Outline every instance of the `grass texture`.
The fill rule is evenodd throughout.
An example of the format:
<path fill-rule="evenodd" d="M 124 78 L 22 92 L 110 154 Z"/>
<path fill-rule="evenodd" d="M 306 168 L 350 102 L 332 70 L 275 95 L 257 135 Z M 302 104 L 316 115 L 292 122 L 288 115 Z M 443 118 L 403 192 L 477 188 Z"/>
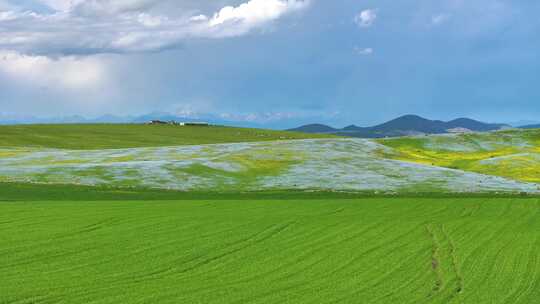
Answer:
<path fill-rule="evenodd" d="M 540 183 L 540 130 L 533 130 L 515 130 L 484 133 L 479 133 L 456 135 L 448 135 L 409 137 L 379 140 L 378 142 L 390 148 L 379 152 L 382 157 L 428 165 L 450 168 L 508 178 L 521 181 Z"/>
<path fill-rule="evenodd" d="M 186 127 L 163 125 L 41 125 L 0 127 L 0 182 L 80 185 L 162 189 L 186 191 L 274 191 L 278 190 L 377 191 L 401 193 L 464 192 L 515 192 L 540 193 L 540 130 L 510 131 L 456 135 L 424 136 L 377 140 L 342 138 L 317 138 L 321 136 L 277 131 L 221 127 Z"/>
<path fill-rule="evenodd" d="M 342 199 L 322 198 L 318 200 L 239 200 L 54 202 L 0 202 L 0 266 L 1 272 L 0 303 L 304 303 L 536 303 L 540 297 L 540 204 L 538 199 L 480 198 L 400 198 Z"/>
<path fill-rule="evenodd" d="M 0 147 L 31 147 L 86 150 L 93 149 L 111 149 L 145 147 L 155 147 L 189 145 L 246 142 L 334 137 L 330 135 L 320 135 L 268 130 L 214 126 L 209 127 L 160 125 L 126 124 L 65 124 L 61 125 L 26 125 L 0 126 Z"/>
<path fill-rule="evenodd" d="M 0 182 L 55 184 L 71 184 L 93 186 L 114 186 L 128 189 L 139 188 L 165 189 L 187 191 L 254 191 L 271 190 L 378 191 L 402 193 L 407 192 L 518 192 L 539 193 L 540 189 L 537 184 L 516 181 L 499 177 L 386 159 L 378 154 L 378 150 L 394 151 L 370 140 L 360 139 L 308 139 L 298 140 L 263 142 L 121 149 L 85 150 L 70 150 L 31 148 L 8 148 L 0 149 L 5 155 L 0 157 Z"/>

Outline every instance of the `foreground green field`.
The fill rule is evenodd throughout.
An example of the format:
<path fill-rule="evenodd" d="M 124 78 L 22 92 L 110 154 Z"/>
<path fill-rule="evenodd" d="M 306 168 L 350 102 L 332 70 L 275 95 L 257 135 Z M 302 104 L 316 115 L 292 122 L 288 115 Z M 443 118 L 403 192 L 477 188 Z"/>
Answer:
<path fill-rule="evenodd" d="M 320 199 L 271 200 L 119 201 L 77 202 L 0 202 L 0 268 L 1 272 L 0 303 L 476 303 L 536 303 L 540 297 L 540 206 L 538 199 L 438 198 Z"/>
<path fill-rule="evenodd" d="M 67 124 L 63 125 L 26 125 L 0 126 L 0 147 L 30 147 L 85 150 L 92 149 L 111 149 L 145 147 L 155 147 L 189 145 L 246 142 L 335 137 L 331 135 L 321 135 L 269 130 L 215 126 L 204 127 L 160 125 L 126 124 Z"/>

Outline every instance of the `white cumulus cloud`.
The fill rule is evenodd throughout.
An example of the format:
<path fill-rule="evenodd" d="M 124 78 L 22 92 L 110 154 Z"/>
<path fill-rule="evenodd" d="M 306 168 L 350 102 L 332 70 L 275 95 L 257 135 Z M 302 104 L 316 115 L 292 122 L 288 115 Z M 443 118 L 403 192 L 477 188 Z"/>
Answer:
<path fill-rule="evenodd" d="M 255 24 L 266 22 L 266 21 L 276 19 L 288 12 L 304 8 L 309 3 L 306 1 L 300 1 L 292 0 L 294 1 L 271 0 L 251 0 L 251 1 L 244 3 L 237 7 L 228 6 L 223 8 L 213 16 L 213 17 L 210 21 L 210 25 L 213 26 L 232 22 L 234 23 Z"/>
<path fill-rule="evenodd" d="M 280 18 L 285 15 L 306 8 L 311 0 L 250 0 L 239 5 L 222 7 L 212 14 L 204 14 L 186 15 L 186 11 L 155 9 L 167 1 L 143 0 L 40 0 L 43 4 L 51 8 L 52 12 L 35 12 L 22 7 L 12 10 L 0 10 L 0 49 L 14 51 L 27 54 L 52 55 L 74 55 L 104 53 L 119 53 L 153 51 L 176 46 L 184 40 L 192 38 L 222 38 L 247 34 L 253 30 Z"/>
<path fill-rule="evenodd" d="M 377 18 L 377 11 L 374 9 L 366 9 L 357 14 L 354 19 L 356 24 L 361 27 L 371 27 L 375 22 Z"/>
<path fill-rule="evenodd" d="M 54 89 L 73 89 L 77 90 L 82 89 L 93 88 L 105 81 L 106 73 L 106 68 L 104 64 L 96 58 L 90 57 L 83 57 L 79 58 L 71 56 L 52 59 L 45 56 L 35 56 L 25 55 L 10 51 L 0 51 L 0 73 L 9 76 L 14 80 L 23 83 L 31 83 L 31 84 Z"/>

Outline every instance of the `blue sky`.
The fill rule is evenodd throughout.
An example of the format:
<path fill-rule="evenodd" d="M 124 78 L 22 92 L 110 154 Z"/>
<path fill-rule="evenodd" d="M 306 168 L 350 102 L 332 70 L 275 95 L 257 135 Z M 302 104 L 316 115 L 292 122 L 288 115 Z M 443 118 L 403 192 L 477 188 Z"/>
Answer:
<path fill-rule="evenodd" d="M 166 112 L 193 117 L 209 114 L 241 122 L 252 122 L 282 127 L 309 122 L 326 122 L 341 127 L 349 124 L 368 125 L 410 113 L 441 119 L 467 116 L 481 120 L 503 122 L 540 119 L 540 90 L 537 85 L 540 68 L 540 2 L 525 0 L 478 0 L 474 1 L 452 0 L 431 1 L 423 0 L 383 1 L 343 0 L 330 1 L 270 0 L 88 0 L 0 0 L 0 117 L 134 115 L 155 112 Z"/>

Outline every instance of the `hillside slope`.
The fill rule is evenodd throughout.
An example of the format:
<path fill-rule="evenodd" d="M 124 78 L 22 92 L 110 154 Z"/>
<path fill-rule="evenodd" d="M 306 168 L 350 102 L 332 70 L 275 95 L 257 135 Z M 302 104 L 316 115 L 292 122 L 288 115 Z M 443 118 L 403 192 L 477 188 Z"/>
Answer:
<path fill-rule="evenodd" d="M 516 180 L 531 182 L 540 182 L 540 129 L 531 130 L 512 130 L 487 133 L 409 137 L 379 140 L 378 142 L 391 149 L 381 151 L 382 157 L 411 162 L 474 172 L 510 178 Z"/>
<path fill-rule="evenodd" d="M 339 130 L 323 124 L 309 124 L 296 128 L 287 130 L 290 131 L 298 132 L 311 133 L 330 133 L 339 131 Z"/>
<path fill-rule="evenodd" d="M 161 125 L 127 124 L 83 124 L 77 125 L 62 124 L 58 125 L 30 125 L 0 126 L 0 147 L 33 147 L 67 149 L 105 149 L 191 145 L 242 142 L 258 142 L 263 141 L 334 137 L 330 135 L 323 135 L 256 129 L 214 126 L 206 127 L 200 127 Z"/>
<path fill-rule="evenodd" d="M 402 193 L 413 192 L 539 192 L 538 185 L 499 177 L 389 159 L 381 157 L 380 153 L 393 154 L 394 150 L 367 139 L 311 139 L 301 140 L 166 147 L 90 150 L 68 150 L 29 148 L 18 148 L 0 149 L 0 182 L 58 184 L 169 189 L 185 191 L 259 191 L 300 190 L 358 191 L 378 191 Z"/>

